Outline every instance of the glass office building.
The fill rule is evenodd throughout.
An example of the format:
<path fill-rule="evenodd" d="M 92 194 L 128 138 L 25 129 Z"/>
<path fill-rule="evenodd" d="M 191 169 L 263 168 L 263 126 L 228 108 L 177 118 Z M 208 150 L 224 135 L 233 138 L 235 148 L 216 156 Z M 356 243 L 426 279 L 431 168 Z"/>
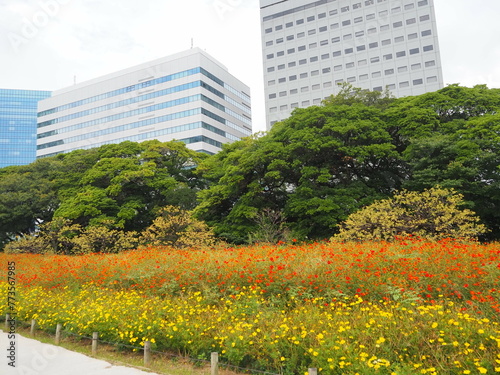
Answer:
<path fill-rule="evenodd" d="M 40 100 L 50 97 L 51 92 L 47 91 L 21 90 L 13 89 L 0 89 L 0 168 L 15 165 L 24 165 L 29 164 L 35 160 L 36 156 L 37 124 L 37 105 Z"/>
<path fill-rule="evenodd" d="M 435 91 L 443 87 L 443 81 L 433 0 L 282 0 L 260 0 L 262 41 L 266 103 L 267 127 L 288 117 L 294 108 L 302 108 L 319 104 L 327 97 L 338 92 L 340 84 L 347 83 L 359 88 L 377 91 L 388 89 L 397 97 L 415 95 Z"/>
<path fill-rule="evenodd" d="M 192 150 L 213 154 L 221 150 L 223 144 L 238 140 L 252 134 L 250 94 L 249 87 L 231 75 L 223 65 L 198 47 L 183 52 L 113 73 L 57 91 L 49 98 L 39 103 L 37 157 L 44 157 L 79 149 L 93 148 L 106 144 L 128 141 L 139 142 L 154 139 L 164 142 L 174 140 L 184 141 Z"/>

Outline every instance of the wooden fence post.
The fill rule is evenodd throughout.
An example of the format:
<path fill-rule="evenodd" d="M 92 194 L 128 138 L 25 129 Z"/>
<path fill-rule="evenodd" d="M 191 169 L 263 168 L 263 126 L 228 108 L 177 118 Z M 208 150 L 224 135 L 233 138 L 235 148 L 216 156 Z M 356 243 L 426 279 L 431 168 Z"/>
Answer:
<path fill-rule="evenodd" d="M 6 331 L 9 331 L 9 326 L 10 314 L 7 313 L 5 319 L 5 325 Z"/>
<path fill-rule="evenodd" d="M 317 369 L 315 368 L 309 368 L 308 371 L 308 375 L 317 375 Z"/>
<path fill-rule="evenodd" d="M 98 335 L 98 332 L 93 332 L 92 341 L 92 356 L 96 356 L 97 354 Z"/>
<path fill-rule="evenodd" d="M 55 342 L 56 345 L 58 345 L 60 344 L 61 334 L 62 324 L 60 323 L 58 323 L 56 327 Z"/>
<path fill-rule="evenodd" d="M 144 365 L 148 368 L 151 362 L 151 342 L 149 341 L 145 341 L 144 344 Z"/>
<path fill-rule="evenodd" d="M 219 362 L 218 353 L 216 352 L 212 352 L 211 355 L 211 375 L 218 375 L 218 360 Z"/>
<path fill-rule="evenodd" d="M 31 321 L 30 336 L 35 336 L 35 333 L 36 321 L 37 320 L 33 319 Z"/>

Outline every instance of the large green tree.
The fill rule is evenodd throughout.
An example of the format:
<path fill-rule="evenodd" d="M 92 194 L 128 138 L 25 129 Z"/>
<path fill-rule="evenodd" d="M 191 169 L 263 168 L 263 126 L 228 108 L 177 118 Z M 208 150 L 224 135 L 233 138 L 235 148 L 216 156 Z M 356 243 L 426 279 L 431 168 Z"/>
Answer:
<path fill-rule="evenodd" d="M 244 240 L 255 228 L 255 218 L 258 212 L 267 209 L 281 212 L 293 234 L 300 238 L 325 238 L 332 234 L 336 226 L 352 212 L 376 199 L 388 196 L 392 190 L 400 187 L 402 179 L 407 174 L 381 118 L 382 109 L 356 101 L 350 105 L 326 102 L 325 105 L 295 110 L 291 117 L 275 125 L 268 134 L 248 139 L 229 145 L 220 153 L 212 157 L 200 166 L 199 171 L 212 181 L 210 188 L 200 193 L 200 204 L 197 209 L 198 215 L 214 226 L 218 234 L 225 236 L 230 240 Z"/>

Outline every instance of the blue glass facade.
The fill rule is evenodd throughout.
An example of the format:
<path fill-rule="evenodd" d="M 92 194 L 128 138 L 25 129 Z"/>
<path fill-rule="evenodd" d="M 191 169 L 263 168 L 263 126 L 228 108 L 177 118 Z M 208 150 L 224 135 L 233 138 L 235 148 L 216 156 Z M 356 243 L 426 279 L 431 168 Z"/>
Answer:
<path fill-rule="evenodd" d="M 38 101 L 47 98 L 51 96 L 51 92 L 47 91 L 21 90 L 9 89 L 0 89 L 0 168 L 15 165 L 24 165 L 29 164 L 36 160 L 37 136 L 37 107 Z"/>

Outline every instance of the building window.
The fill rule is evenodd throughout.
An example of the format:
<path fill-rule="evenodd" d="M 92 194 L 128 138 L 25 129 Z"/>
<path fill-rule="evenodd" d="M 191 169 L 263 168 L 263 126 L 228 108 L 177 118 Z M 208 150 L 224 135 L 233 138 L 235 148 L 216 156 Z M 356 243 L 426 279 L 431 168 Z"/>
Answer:
<path fill-rule="evenodd" d="M 358 63 L 359 66 L 367 65 L 367 60 L 365 59 L 361 59 L 363 60 L 359 60 Z"/>
<path fill-rule="evenodd" d="M 373 48 L 377 48 L 378 46 L 378 42 L 373 42 L 369 44 L 369 48 L 371 49 Z"/>
<path fill-rule="evenodd" d="M 351 20 L 346 20 L 342 22 L 342 26 L 346 26 L 351 25 Z"/>
<path fill-rule="evenodd" d="M 349 77 L 347 78 L 347 82 L 352 83 L 356 81 L 356 77 L 352 76 L 354 77 Z"/>
<path fill-rule="evenodd" d="M 278 57 L 284 56 L 284 51 L 278 51 L 276 54 L 277 58 Z"/>
<path fill-rule="evenodd" d="M 286 111 L 288 108 L 288 106 L 286 105 L 281 105 L 280 107 L 280 111 Z"/>
<path fill-rule="evenodd" d="M 372 78 L 377 78 L 381 77 L 381 72 L 379 71 L 375 72 L 372 73 Z"/>
<path fill-rule="evenodd" d="M 278 70 L 282 70 L 285 69 L 285 64 L 282 64 L 278 65 Z"/>
<path fill-rule="evenodd" d="M 362 74 L 364 75 L 360 75 L 359 78 L 361 80 L 367 80 L 368 78 L 368 74 Z"/>
<path fill-rule="evenodd" d="M 420 48 L 412 48 L 414 49 L 410 49 L 409 54 L 410 52 L 410 55 L 418 54 L 420 52 L 419 49 Z"/>
<path fill-rule="evenodd" d="M 320 84 L 316 84 L 312 85 L 312 90 L 316 90 L 320 89 Z"/>
<path fill-rule="evenodd" d="M 429 15 L 426 15 L 422 16 L 419 18 L 421 22 L 427 21 L 430 20 L 430 16 Z"/>
<path fill-rule="evenodd" d="M 338 71 L 342 70 L 342 65 L 335 65 L 334 67 L 334 71 Z"/>
<path fill-rule="evenodd" d="M 283 43 L 283 38 L 279 38 L 277 39 L 276 40 L 276 44 Z"/>
<path fill-rule="evenodd" d="M 279 93 L 279 97 L 283 97 L 287 96 L 287 91 L 283 91 Z"/>
<path fill-rule="evenodd" d="M 312 30 L 308 30 L 308 35 L 312 35 L 316 34 L 316 29 L 310 29 Z"/>
<path fill-rule="evenodd" d="M 414 4 L 412 3 L 410 4 L 406 4 L 404 7 L 405 10 L 409 10 L 414 8 Z"/>
<path fill-rule="evenodd" d="M 418 7 L 428 5 L 428 0 L 422 0 L 418 2 L 418 6 L 420 6 Z"/>
<path fill-rule="evenodd" d="M 391 13 L 397 13 L 401 12 L 401 7 L 399 6 L 397 7 L 395 7 L 391 9 Z"/>
<path fill-rule="evenodd" d="M 309 90 L 309 88 L 310 87 L 306 86 L 301 88 L 301 92 L 308 92 Z"/>
<path fill-rule="evenodd" d="M 331 24 L 330 27 L 331 29 L 335 29 L 339 28 L 339 23 L 333 23 L 335 24 Z"/>
<path fill-rule="evenodd" d="M 394 69 L 388 69 L 384 71 L 385 76 L 386 75 L 390 75 L 394 74 Z"/>
<path fill-rule="evenodd" d="M 363 22 L 363 17 L 358 17 L 354 18 L 354 23 L 358 23 Z"/>
<path fill-rule="evenodd" d="M 352 38 L 352 34 L 345 34 L 343 37 L 344 40 L 351 40 Z"/>
<path fill-rule="evenodd" d="M 293 22 L 289 22 L 285 24 L 285 27 L 288 28 L 293 26 Z"/>
<path fill-rule="evenodd" d="M 296 20 L 296 25 L 299 25 L 304 23 L 304 19 L 300 19 Z"/>
<path fill-rule="evenodd" d="M 333 57 L 336 57 L 341 56 L 341 51 L 336 51 L 332 53 Z"/>
<path fill-rule="evenodd" d="M 346 64 L 346 69 L 353 68 L 354 68 L 355 65 L 354 62 L 350 62 Z"/>
<path fill-rule="evenodd" d="M 388 10 L 384 10 L 379 12 L 379 17 L 386 17 L 388 14 Z"/>
<path fill-rule="evenodd" d="M 340 42 L 340 36 L 332 38 L 332 43 L 335 43 Z"/>
<path fill-rule="evenodd" d="M 319 32 L 326 32 L 327 30 L 327 26 L 324 26 L 319 28 Z"/>
<path fill-rule="evenodd" d="M 313 70 L 315 71 L 311 71 L 311 76 L 315 76 L 319 75 L 319 70 Z"/>
<path fill-rule="evenodd" d="M 394 41 L 396 42 L 394 43 L 399 43 L 404 41 L 404 36 L 397 36 L 399 37 L 395 37 Z"/>
<path fill-rule="evenodd" d="M 391 43 L 391 39 L 385 39 L 387 40 L 382 40 L 381 42 L 382 46 L 390 45 Z"/>
<path fill-rule="evenodd" d="M 315 16 L 309 16 L 308 18 L 307 16 L 307 21 L 310 22 L 314 21 L 315 20 Z"/>
<path fill-rule="evenodd" d="M 383 90 L 384 89 L 380 86 L 376 86 L 378 87 L 374 87 L 373 90 L 373 91 L 377 91 L 382 92 Z"/>
<path fill-rule="evenodd" d="M 265 30 L 266 35 L 267 34 L 272 32 L 272 28 L 268 28 L 266 29 Z"/>
<path fill-rule="evenodd" d="M 298 107 L 298 103 L 296 101 L 295 103 L 291 103 L 290 107 L 293 108 L 297 108 Z"/>
<path fill-rule="evenodd" d="M 394 22 L 393 25 L 394 28 L 402 27 L 403 26 L 403 22 L 401 21 L 397 21 L 399 22 Z"/>
<path fill-rule="evenodd" d="M 297 79 L 297 76 L 295 75 L 291 75 L 293 76 L 289 76 L 289 81 L 293 81 Z"/>
<path fill-rule="evenodd" d="M 308 100 L 304 101 L 302 101 L 302 107 L 306 107 L 310 106 L 310 101 Z"/>
<path fill-rule="evenodd" d="M 418 38 L 418 34 L 416 33 L 412 33 L 408 35 L 408 39 L 410 40 Z"/>
<path fill-rule="evenodd" d="M 325 54 L 321 55 L 321 58 L 322 60 L 329 59 L 329 54 Z"/>
<path fill-rule="evenodd" d="M 267 41 L 266 44 L 266 46 L 272 46 L 273 45 L 273 41 Z"/>
<path fill-rule="evenodd" d="M 326 12 L 318 14 L 318 19 L 321 19 L 326 17 Z"/>
<path fill-rule="evenodd" d="M 269 81 L 268 82 L 268 86 L 275 85 L 276 81 L 275 83 L 275 80 L 271 80 Z"/>
<path fill-rule="evenodd" d="M 355 34 L 356 37 L 360 37 L 364 36 L 364 33 L 366 32 L 362 31 L 357 31 Z"/>
<path fill-rule="evenodd" d="M 396 53 L 396 57 L 398 58 L 406 56 L 406 51 L 401 51 Z"/>
<path fill-rule="evenodd" d="M 353 48 L 349 48 L 345 49 L 345 54 L 349 54 L 353 53 Z"/>
<path fill-rule="evenodd" d="M 304 44 L 303 46 L 299 46 L 298 49 L 298 51 L 302 51 L 306 50 L 306 46 Z"/>
<path fill-rule="evenodd" d="M 299 65 L 303 65 L 307 63 L 307 59 L 303 59 L 299 60 Z"/>
<path fill-rule="evenodd" d="M 416 23 L 416 19 L 414 18 L 409 18 L 411 19 L 407 19 L 406 22 L 407 25 L 415 24 Z"/>
<path fill-rule="evenodd" d="M 277 112 L 277 107 L 271 107 L 269 110 L 270 113 L 274 113 Z"/>
<path fill-rule="evenodd" d="M 362 46 L 357 46 L 357 51 L 359 51 L 357 52 L 362 51 L 366 50 L 366 46 L 364 45 L 360 45 Z"/>
<path fill-rule="evenodd" d="M 367 31 L 368 34 L 372 34 L 377 32 L 377 29 L 373 27 L 371 29 L 370 27 Z"/>
<path fill-rule="evenodd" d="M 409 87 L 409 81 L 402 81 L 404 82 L 400 82 L 399 85 L 400 88 L 404 88 Z"/>
<path fill-rule="evenodd" d="M 294 39 L 294 35 L 291 35 L 287 36 L 287 41 L 290 41 Z"/>
<path fill-rule="evenodd" d="M 391 60 L 393 57 L 393 55 L 391 54 L 387 54 L 383 56 L 384 61 Z"/>
<path fill-rule="evenodd" d="M 270 59 L 274 58 L 274 54 L 269 54 L 265 57 L 267 57 L 267 59 Z"/>
<path fill-rule="evenodd" d="M 286 82 L 286 78 L 284 76 L 283 78 L 279 78 L 278 83 L 282 83 Z"/>
<path fill-rule="evenodd" d="M 432 51 L 433 49 L 433 45 L 427 45 L 429 46 L 424 46 L 423 49 L 424 52 Z"/>
<path fill-rule="evenodd" d="M 422 68 L 421 64 L 419 63 L 415 63 L 417 64 L 412 64 L 411 66 L 411 70 L 418 70 Z"/>
<path fill-rule="evenodd" d="M 338 85 L 342 84 L 344 81 L 343 79 L 339 79 L 335 81 L 335 84 Z"/>
<path fill-rule="evenodd" d="M 323 74 L 326 74 L 331 72 L 331 68 L 329 67 L 325 68 L 323 68 L 322 71 Z"/>
<path fill-rule="evenodd" d="M 318 61 L 318 57 L 316 56 L 314 56 L 310 58 L 310 62 L 312 63 L 313 62 L 317 62 Z"/>
<path fill-rule="evenodd" d="M 306 78 L 308 77 L 308 73 L 306 71 L 305 73 L 301 73 L 300 76 L 301 79 Z"/>
<path fill-rule="evenodd" d="M 366 20 L 370 20 L 375 19 L 375 14 L 374 13 L 366 15 Z"/>
<path fill-rule="evenodd" d="M 421 32 L 422 37 L 428 36 L 432 35 L 432 34 L 431 30 L 425 30 Z"/>
<path fill-rule="evenodd" d="M 305 33 L 303 32 L 301 32 L 297 34 L 297 38 L 301 38 L 305 36 Z"/>
<path fill-rule="evenodd" d="M 332 10 L 330 10 L 329 13 L 330 16 L 335 15 L 339 14 L 338 13 L 338 10 L 336 9 Z"/>
<path fill-rule="evenodd" d="M 281 25 L 279 25 L 275 27 L 275 31 L 278 31 L 283 29 L 283 26 Z"/>
<path fill-rule="evenodd" d="M 427 83 L 433 83 L 437 82 L 438 78 L 437 80 L 437 76 L 432 76 L 427 78 Z"/>
<path fill-rule="evenodd" d="M 436 65 L 436 64 L 434 60 L 430 61 L 425 62 L 425 67 L 432 67 Z"/>
<path fill-rule="evenodd" d="M 320 46 L 324 46 L 328 44 L 328 40 L 324 40 L 320 41 Z"/>
<path fill-rule="evenodd" d="M 402 67 L 398 67 L 398 73 L 403 73 L 408 71 L 408 70 L 407 66 L 400 66 Z"/>
<path fill-rule="evenodd" d="M 268 69 L 267 67 L 267 72 L 274 72 L 275 70 L 275 68 L 273 67 L 269 67 Z"/>
<path fill-rule="evenodd" d="M 377 56 L 375 57 L 370 58 L 370 62 L 372 63 L 376 63 L 380 61 L 380 58 Z"/>
<path fill-rule="evenodd" d="M 296 63 L 297 62 L 293 61 L 288 63 L 288 67 L 295 67 L 296 65 Z"/>
<path fill-rule="evenodd" d="M 269 99 L 275 99 L 276 98 L 276 94 L 274 92 L 273 94 L 269 94 Z"/>
<path fill-rule="evenodd" d="M 423 84 L 423 79 L 415 79 L 417 80 L 413 80 L 413 85 L 419 85 Z"/>
<path fill-rule="evenodd" d="M 343 6 L 345 7 L 341 7 L 341 12 L 344 13 L 348 11 L 349 11 L 349 6 Z"/>
<path fill-rule="evenodd" d="M 358 3 L 353 4 L 353 9 L 359 9 L 361 8 L 361 4 L 360 2 Z"/>
<path fill-rule="evenodd" d="M 391 28 L 390 27 L 389 25 L 383 25 L 380 27 L 380 31 L 382 31 L 380 32 L 387 31 Z"/>
<path fill-rule="evenodd" d="M 330 81 L 326 81 L 328 82 L 324 82 L 323 85 L 324 88 L 328 88 L 332 86 L 332 82 Z"/>
<path fill-rule="evenodd" d="M 295 48 L 291 48 L 285 52 L 289 53 L 287 54 L 295 53 Z"/>
<path fill-rule="evenodd" d="M 386 86 L 388 90 L 394 90 L 396 87 L 396 85 L 394 84 L 390 84 Z"/>

